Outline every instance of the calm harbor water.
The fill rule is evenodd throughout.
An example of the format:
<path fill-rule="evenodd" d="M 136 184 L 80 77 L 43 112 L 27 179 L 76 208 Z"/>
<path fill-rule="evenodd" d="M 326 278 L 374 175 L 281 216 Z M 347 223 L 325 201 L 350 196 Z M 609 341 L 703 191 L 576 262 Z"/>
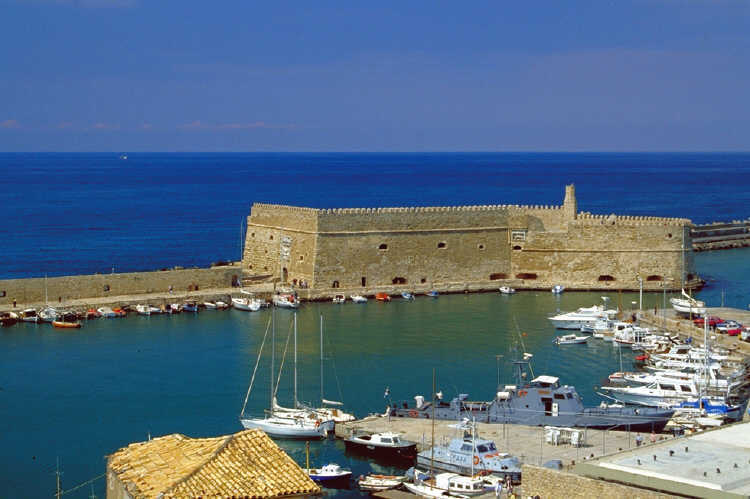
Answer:
<path fill-rule="evenodd" d="M 685 216 L 697 222 L 748 218 L 750 191 L 736 188 L 750 181 L 750 154 L 136 154 L 123 161 L 113 154 L 0 154 L 7 222 L 14 228 L 4 233 L 0 278 L 104 272 L 146 270 L 177 265 L 202 265 L 239 256 L 241 223 L 254 200 L 321 207 L 397 205 L 518 204 L 560 204 L 565 183 L 576 182 L 580 209 L 597 213 Z M 238 416 L 270 312 L 250 313 L 232 311 L 92 321 L 73 333 L 25 323 L 0 331 L 0 448 L 0 489 L 6 497 L 42 497 L 54 494 L 56 458 L 60 458 L 64 490 L 104 473 L 104 455 L 148 436 L 178 432 L 199 438 L 239 431 Z M 533 355 L 535 372 L 552 374 L 577 387 L 588 405 L 600 403 L 593 387 L 620 365 L 617 350 L 604 343 L 559 348 L 551 345 L 555 333 L 545 318 L 552 312 L 600 303 L 600 293 L 567 293 L 558 298 L 544 292 L 524 292 L 508 297 L 497 294 L 455 295 L 386 304 L 307 304 L 299 311 L 300 399 L 314 400 L 320 396 L 318 315 L 325 317 L 325 397 L 342 400 L 359 416 L 384 410 L 383 391 L 389 386 L 394 400 L 430 393 L 432 368 L 437 368 L 439 387 L 447 398 L 466 391 L 475 399 L 491 398 L 496 388 L 499 354 L 501 382 L 512 382 L 510 365 L 520 337 Z M 696 254 L 697 271 L 709 281 L 700 295 L 711 306 L 747 307 L 750 302 L 750 269 L 747 249 Z M 355 475 L 383 467 L 345 455 L 341 441 L 313 442 L 310 456 L 314 464 L 335 461 L 353 468 Z M 266 355 L 247 411 L 259 413 L 268 405 L 269 366 Z M 277 312 L 277 366 L 291 322 L 289 312 Z M 287 368 L 278 395 L 283 405 L 291 403 L 291 371 Z M 300 464 L 305 460 L 302 443 L 280 442 Z M 638 296 L 610 294 L 612 305 L 629 306 Z M 645 294 L 644 309 L 662 305 L 662 294 Z M 66 497 L 88 498 L 92 489 L 84 487 Z M 104 497 L 104 480 L 95 481 L 95 494 Z"/>
<path fill-rule="evenodd" d="M 81 330 L 71 332 L 25 324 L 3 329 L 0 335 L 0 418 L 6 429 L 0 435 L 0 487 L 8 497 L 42 497 L 53 494 L 55 461 L 60 457 L 64 489 L 104 473 L 104 456 L 131 442 L 175 432 L 197 437 L 232 433 L 241 429 L 238 416 L 271 311 L 248 313 L 232 311 L 89 321 Z M 430 394 L 432 369 L 437 368 L 438 386 L 447 399 L 465 391 L 475 399 L 492 398 L 499 373 L 495 355 L 503 355 L 499 364 L 501 382 L 513 382 L 510 365 L 522 337 L 527 351 L 534 353 L 534 373 L 559 375 L 564 383 L 575 385 L 589 406 L 601 402 L 593 388 L 619 366 L 618 350 L 604 342 L 558 347 L 551 345 L 555 334 L 545 317 L 554 312 L 602 302 L 599 293 L 566 293 L 558 298 L 547 292 L 521 292 L 509 297 L 497 294 L 445 295 L 437 299 L 420 297 L 413 302 L 369 303 L 362 305 L 305 304 L 298 312 L 300 399 L 313 401 L 320 396 L 319 315 L 324 315 L 325 397 L 343 400 L 358 416 L 384 411 L 384 389 L 389 386 L 393 400 L 411 400 L 415 394 Z M 744 250 L 699 254 L 699 268 L 710 268 L 719 282 L 749 288 Z M 353 468 L 355 474 L 396 470 L 345 454 L 342 441 L 313 442 L 310 457 L 315 465 L 333 461 Z M 247 412 L 259 414 L 269 403 L 269 352 L 266 348 Z M 277 368 L 291 324 L 292 311 L 276 311 Z M 289 356 L 278 394 L 282 404 L 289 404 L 293 393 Z M 304 464 L 304 445 L 298 442 L 278 441 L 299 462 Z M 610 294 L 610 304 L 627 306 L 639 297 L 635 293 Z M 662 294 L 645 294 L 644 308 L 661 304 Z M 85 498 L 92 493 L 87 486 L 67 496 Z M 95 482 L 95 494 L 104 497 L 104 481 Z M 622 355 L 624 368 L 630 367 L 630 356 Z M 356 495 L 356 490 L 337 494 Z"/>

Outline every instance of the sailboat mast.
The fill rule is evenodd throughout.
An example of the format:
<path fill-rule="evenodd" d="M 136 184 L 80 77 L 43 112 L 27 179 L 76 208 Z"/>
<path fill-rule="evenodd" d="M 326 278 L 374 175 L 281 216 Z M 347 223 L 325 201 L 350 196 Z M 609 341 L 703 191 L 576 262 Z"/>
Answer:
<path fill-rule="evenodd" d="M 324 399 L 323 378 L 324 371 L 323 373 L 323 358 L 324 360 L 323 353 L 323 317 L 321 313 L 320 318 L 320 370 L 321 402 L 321 404 Z"/>
<path fill-rule="evenodd" d="M 297 317 L 295 313 L 294 318 L 294 407 L 296 408 L 298 407 L 297 388 Z"/>
<path fill-rule="evenodd" d="M 431 418 L 432 422 L 431 431 L 431 443 L 430 466 L 430 475 L 433 476 L 434 462 L 434 451 L 435 429 L 435 411 L 436 393 L 435 368 L 433 368 L 432 379 L 432 413 Z"/>
<path fill-rule="evenodd" d="M 272 344 L 271 351 L 272 349 L 271 360 L 271 373 L 270 377 L 271 389 L 271 408 L 273 411 L 273 397 L 275 393 L 274 379 L 275 375 L 275 306 L 272 309 L 272 319 L 271 317 L 272 325 Z"/>

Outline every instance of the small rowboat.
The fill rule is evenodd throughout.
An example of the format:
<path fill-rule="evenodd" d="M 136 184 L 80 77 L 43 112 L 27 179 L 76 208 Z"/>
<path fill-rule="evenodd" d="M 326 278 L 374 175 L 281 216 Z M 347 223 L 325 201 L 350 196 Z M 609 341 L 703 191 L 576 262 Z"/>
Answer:
<path fill-rule="evenodd" d="M 381 475 L 375 474 L 371 474 L 366 476 L 360 476 L 357 482 L 360 490 L 367 491 L 381 491 L 398 488 L 406 481 L 407 477 L 405 476 Z"/>
<path fill-rule="evenodd" d="M 52 321 L 52 323 L 53 327 L 60 328 L 81 328 L 82 326 L 80 322 L 55 321 Z"/>
<path fill-rule="evenodd" d="M 391 301 L 391 297 L 386 293 L 380 292 L 381 293 L 376 293 L 375 298 L 378 301 L 382 301 L 387 302 Z"/>
<path fill-rule="evenodd" d="M 589 338 L 588 336 L 576 336 L 574 333 L 569 335 L 565 335 L 556 337 L 554 343 L 558 345 L 569 344 L 579 344 L 586 343 Z"/>

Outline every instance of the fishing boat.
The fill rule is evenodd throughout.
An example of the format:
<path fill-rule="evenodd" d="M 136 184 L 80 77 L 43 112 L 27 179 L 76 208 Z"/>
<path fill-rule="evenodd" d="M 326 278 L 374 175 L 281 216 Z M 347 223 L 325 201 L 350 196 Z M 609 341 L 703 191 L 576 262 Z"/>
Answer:
<path fill-rule="evenodd" d="M 76 328 L 81 328 L 82 326 L 80 322 L 59 321 L 55 320 L 56 321 L 52 321 L 52 323 L 53 327 L 58 328 L 63 328 L 67 329 Z"/>
<path fill-rule="evenodd" d="M 215 302 L 211 301 L 206 301 L 201 305 L 207 310 L 215 310 L 217 309 L 217 305 Z"/>
<path fill-rule="evenodd" d="M 407 478 L 405 475 L 393 475 L 371 474 L 358 477 L 357 484 L 360 490 L 370 492 L 374 492 L 395 489 L 403 485 Z"/>
<path fill-rule="evenodd" d="M 40 310 L 38 315 L 40 321 L 45 322 L 51 322 L 58 319 L 58 311 L 54 308 L 50 306 L 46 306 Z"/>
<path fill-rule="evenodd" d="M 352 471 L 349 469 L 341 468 L 338 464 L 330 463 L 319 468 L 306 468 L 302 470 L 314 481 L 324 486 L 330 486 L 337 484 L 347 483 L 352 475 Z"/>
<path fill-rule="evenodd" d="M 136 311 L 139 315 L 150 316 L 152 312 L 151 309 L 152 308 L 148 305 L 139 304 L 135 306 L 136 310 Z"/>
<path fill-rule="evenodd" d="M 19 320 L 23 322 L 31 322 L 36 323 L 39 321 L 39 317 L 35 308 L 30 308 L 22 311 L 19 315 Z"/>
<path fill-rule="evenodd" d="M 86 319 L 90 319 L 89 320 L 98 318 L 102 317 L 101 316 L 97 309 L 91 308 L 87 310 L 86 315 Z"/>
<path fill-rule="evenodd" d="M 229 308 L 229 304 L 226 303 L 222 301 L 217 301 L 215 302 L 217 310 L 225 310 Z"/>
<path fill-rule="evenodd" d="M 367 302 L 367 298 L 361 295 L 351 295 L 350 297 L 353 303 L 365 303 Z"/>
<path fill-rule="evenodd" d="M 349 451 L 382 459 L 393 460 L 411 461 L 417 456 L 416 443 L 408 440 L 401 439 L 400 434 L 391 432 L 384 432 L 382 433 L 367 433 L 361 434 L 355 433 L 345 439 L 345 448 Z"/>
<path fill-rule="evenodd" d="M 502 294 L 513 294 L 517 291 L 513 288 L 508 286 L 502 286 L 499 288 L 499 292 Z"/>
<path fill-rule="evenodd" d="M 182 306 L 178 303 L 171 303 L 167 308 L 166 313 L 173 314 L 178 314 L 182 312 L 183 311 Z"/>
<path fill-rule="evenodd" d="M 342 295 L 338 294 L 340 295 L 335 295 L 332 300 L 333 303 L 336 304 L 344 304 L 346 301 L 346 296 L 344 295 Z"/>
<path fill-rule="evenodd" d="M 403 291 L 405 292 L 401 292 L 401 295 L 403 299 L 408 300 L 414 300 L 415 298 L 413 294 L 409 292 Z"/>
<path fill-rule="evenodd" d="M 96 310 L 101 314 L 101 317 L 108 318 L 113 318 L 117 317 L 117 314 L 112 308 L 108 307 L 101 307 Z"/>
<path fill-rule="evenodd" d="M 386 302 L 390 302 L 391 298 L 389 294 L 382 292 L 378 292 L 380 293 L 376 293 L 375 298 L 377 301 Z"/>
<path fill-rule="evenodd" d="M 17 323 L 19 319 L 19 315 L 14 312 L 0 312 L 0 324 L 4 327 L 8 327 L 13 325 Z"/>
<path fill-rule="evenodd" d="M 488 401 L 470 401 L 467 394 L 460 394 L 449 402 L 439 399 L 434 404 L 425 401 L 422 395 L 415 396 L 416 404 L 396 403 L 391 410 L 391 417 L 430 418 L 433 410 L 435 419 L 459 421 L 464 418 L 476 418 L 477 422 L 503 424 L 519 424 L 533 426 L 554 426 L 641 431 L 661 431 L 674 414 L 674 409 L 600 404 L 593 407 L 585 407 L 574 386 L 561 385 L 558 377 L 543 375 L 526 382 L 525 372 L 528 368 L 528 361 L 514 361 L 517 372 L 516 384 L 499 387 L 493 399 Z"/>
<path fill-rule="evenodd" d="M 196 313 L 199 311 L 197 302 L 193 301 L 188 301 L 183 304 L 183 311 L 186 312 L 191 312 Z"/>
<path fill-rule="evenodd" d="M 569 335 L 564 335 L 556 337 L 554 341 L 555 345 L 578 344 L 582 344 L 587 342 L 590 337 L 588 336 L 578 336 L 574 334 L 567 334 Z"/>
<path fill-rule="evenodd" d="M 561 285 L 556 285 L 551 288 L 551 292 L 554 294 L 561 294 L 565 289 L 565 287 Z"/>
<path fill-rule="evenodd" d="M 431 290 L 426 293 L 426 296 L 433 297 L 431 298 L 436 298 L 439 296 L 439 292 L 435 290 Z"/>

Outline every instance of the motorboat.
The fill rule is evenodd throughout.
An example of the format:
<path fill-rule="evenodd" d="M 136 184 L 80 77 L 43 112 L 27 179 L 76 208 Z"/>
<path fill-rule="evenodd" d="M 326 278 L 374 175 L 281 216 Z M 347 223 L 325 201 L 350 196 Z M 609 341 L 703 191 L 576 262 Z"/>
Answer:
<path fill-rule="evenodd" d="M 422 497 L 442 497 L 446 496 L 465 497 L 480 495 L 485 493 L 484 486 L 484 479 L 479 476 L 465 476 L 455 473 L 446 472 L 444 473 L 438 473 L 433 479 L 429 479 L 412 483 L 404 482 L 404 487 L 411 492 Z"/>
<path fill-rule="evenodd" d="M 45 322 L 51 322 L 58 319 L 58 311 L 54 308 L 50 306 L 46 306 L 40 310 L 38 314 L 40 321 Z"/>
<path fill-rule="evenodd" d="M 517 291 L 513 288 L 508 286 L 502 286 L 499 288 L 499 292 L 502 294 L 513 294 Z"/>
<path fill-rule="evenodd" d="M 182 312 L 183 310 L 182 306 L 178 303 L 174 303 L 170 304 L 167 310 L 167 313 L 172 314 L 178 314 Z"/>
<path fill-rule="evenodd" d="M 416 442 L 402 439 L 400 434 L 391 432 L 384 432 L 382 433 L 353 434 L 345 440 L 345 448 L 349 451 L 378 458 L 393 460 L 404 460 L 411 461 L 417 456 L 417 446 Z"/>
<path fill-rule="evenodd" d="M 604 386 L 599 388 L 608 396 L 615 400 L 623 403 L 651 407 L 673 406 L 683 401 L 699 397 L 702 393 L 693 380 L 685 380 L 657 378 L 653 383 L 647 385 L 628 387 Z"/>
<path fill-rule="evenodd" d="M 614 310 L 605 310 L 603 306 L 597 305 L 590 307 L 582 307 L 573 312 L 558 314 L 548 318 L 557 329 L 563 329 L 580 330 L 585 326 L 592 326 L 601 320 L 608 319 L 617 312 Z"/>
<path fill-rule="evenodd" d="M 59 321 L 55 320 L 57 321 L 52 321 L 52 323 L 53 327 L 58 328 L 70 329 L 73 328 L 81 328 L 82 326 L 80 322 L 74 321 L 76 322 L 64 321 Z"/>
<path fill-rule="evenodd" d="M 19 315 L 14 312 L 2 312 L 0 315 L 0 324 L 4 327 L 8 327 L 13 325 L 17 323 L 19 319 Z"/>
<path fill-rule="evenodd" d="M 124 309 L 120 307 L 116 307 L 112 309 L 115 314 L 115 317 L 121 318 L 127 316 L 127 311 Z"/>
<path fill-rule="evenodd" d="M 367 302 L 367 298 L 361 295 L 351 295 L 350 297 L 353 303 L 365 303 Z"/>
<path fill-rule="evenodd" d="M 211 301 L 207 301 L 202 303 L 203 307 L 207 310 L 215 310 L 217 309 L 217 305 L 215 302 Z"/>
<path fill-rule="evenodd" d="M 89 308 L 86 313 L 86 319 L 96 319 L 101 317 L 101 313 L 97 310 L 93 308 Z"/>
<path fill-rule="evenodd" d="M 346 296 L 344 295 L 342 295 L 338 294 L 340 295 L 335 295 L 332 300 L 333 303 L 336 304 L 342 304 L 346 302 Z"/>
<path fill-rule="evenodd" d="M 222 301 L 217 301 L 215 302 L 217 310 L 225 310 L 229 308 L 229 304 L 226 303 Z"/>
<path fill-rule="evenodd" d="M 188 301 L 184 303 L 183 307 L 183 311 L 186 312 L 191 312 L 196 313 L 199 311 L 197 302 L 193 301 Z"/>
<path fill-rule="evenodd" d="M 416 395 L 414 405 L 407 402 L 395 403 L 391 411 L 391 417 L 432 418 L 439 420 L 459 421 L 463 418 L 476 418 L 477 422 L 501 424 L 519 424 L 533 426 L 553 426 L 642 431 L 661 431 L 674 414 L 674 410 L 666 408 L 633 407 L 602 404 L 592 407 L 585 407 L 574 386 L 561 385 L 558 377 L 546 375 L 538 376 L 529 382 L 525 381 L 523 366 L 529 363 L 524 361 L 515 361 L 518 371 L 516 384 L 500 386 L 492 401 L 470 401 L 467 394 L 460 394 L 449 402 L 438 398 L 433 402 L 424 400 L 424 396 Z"/>
<path fill-rule="evenodd" d="M 518 458 L 507 453 L 500 453 L 493 441 L 479 437 L 476 433 L 476 424 L 467 419 L 455 425 L 457 429 L 462 432 L 462 436 L 451 439 L 447 445 L 435 445 L 417 454 L 417 465 L 445 472 L 473 476 L 480 472 L 491 473 L 505 477 L 509 477 L 515 484 L 521 481 L 521 463 Z M 479 489 L 483 489 L 481 479 Z M 436 485 L 439 485 L 436 475 Z"/>
<path fill-rule="evenodd" d="M 304 468 L 303 471 L 314 481 L 324 486 L 328 486 L 335 483 L 348 482 L 351 476 L 352 472 L 350 469 L 341 468 L 338 464 L 330 463 L 319 468 Z"/>
<path fill-rule="evenodd" d="M 380 293 L 376 293 L 375 298 L 378 301 L 386 302 L 390 302 L 391 298 L 389 294 L 382 292 L 378 292 Z"/>
<path fill-rule="evenodd" d="M 148 305 L 139 304 L 135 306 L 137 313 L 140 315 L 150 316 L 152 312 L 151 311 L 151 307 Z"/>
<path fill-rule="evenodd" d="M 108 318 L 115 318 L 118 316 L 117 314 L 112 308 L 108 307 L 101 307 L 96 310 L 101 314 L 101 317 Z"/>
<path fill-rule="evenodd" d="M 295 309 L 299 308 L 300 303 L 294 294 L 274 294 L 272 300 L 274 306 L 282 308 L 286 308 Z"/>
<path fill-rule="evenodd" d="M 23 322 L 31 322 L 36 323 L 39 321 L 39 317 L 35 308 L 30 308 L 24 310 L 20 312 L 19 316 L 19 320 Z"/>
<path fill-rule="evenodd" d="M 682 293 L 683 298 L 671 298 L 670 302 L 674 310 L 679 313 L 694 315 L 705 315 L 706 311 L 705 303 L 695 299 L 686 293 L 683 288 Z"/>
<path fill-rule="evenodd" d="M 370 492 L 374 492 L 394 489 L 400 487 L 408 478 L 404 475 L 393 475 L 369 474 L 358 478 L 357 483 L 360 490 Z"/>
<path fill-rule="evenodd" d="M 431 298 L 436 298 L 439 296 L 439 292 L 435 290 L 431 290 L 426 293 L 426 296 L 433 297 Z"/>
<path fill-rule="evenodd" d="M 409 292 L 403 291 L 405 292 L 401 292 L 401 295 L 403 299 L 408 300 L 414 300 L 415 298 L 413 294 Z"/>
<path fill-rule="evenodd" d="M 561 294 L 565 289 L 565 287 L 561 285 L 556 285 L 551 288 L 551 292 L 554 294 Z"/>
<path fill-rule="evenodd" d="M 233 308 L 244 311 L 256 311 L 260 310 L 261 306 L 261 300 L 254 298 L 244 297 L 238 298 L 232 297 L 231 299 Z"/>
<path fill-rule="evenodd" d="M 554 343 L 557 345 L 574 344 L 582 344 L 587 342 L 590 337 L 588 336 L 578 336 L 574 334 L 570 334 L 566 335 L 555 337 Z"/>
<path fill-rule="evenodd" d="M 157 315 L 163 313 L 163 311 L 161 308 L 154 306 L 149 306 L 149 310 L 151 315 Z"/>

